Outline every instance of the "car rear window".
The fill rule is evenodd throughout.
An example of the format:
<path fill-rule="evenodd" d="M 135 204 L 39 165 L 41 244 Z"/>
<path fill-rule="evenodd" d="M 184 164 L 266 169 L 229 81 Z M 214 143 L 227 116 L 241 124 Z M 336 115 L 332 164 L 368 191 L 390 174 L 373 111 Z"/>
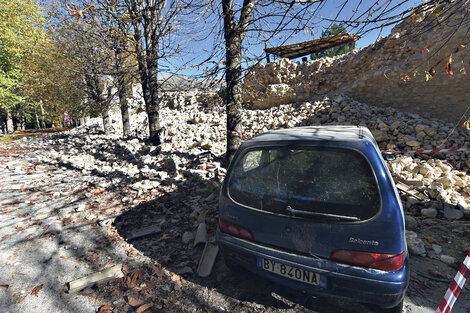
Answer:
<path fill-rule="evenodd" d="M 363 155 L 353 150 L 337 148 L 313 147 L 300 148 L 271 147 L 248 150 L 235 164 L 229 178 L 228 185 L 228 192 L 231 199 L 240 204 L 253 208 L 274 213 L 305 218 L 320 219 L 325 218 L 342 220 L 339 217 L 348 218 L 352 221 L 366 220 L 376 215 L 380 208 L 380 199 L 379 192 L 375 177 L 370 165 Z"/>

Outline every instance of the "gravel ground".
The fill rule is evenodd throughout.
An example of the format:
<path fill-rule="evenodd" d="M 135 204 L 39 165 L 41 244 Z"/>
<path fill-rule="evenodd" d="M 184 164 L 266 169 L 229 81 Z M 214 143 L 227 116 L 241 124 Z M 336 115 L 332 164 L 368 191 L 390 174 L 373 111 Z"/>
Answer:
<path fill-rule="evenodd" d="M 157 193 L 136 193 L 123 186 L 116 188 L 102 183 L 104 178 L 56 163 L 44 161 L 49 152 L 47 146 L 36 145 L 34 140 L 13 144 L 0 144 L 0 312 L 135 312 L 147 304 L 151 307 L 148 312 L 374 312 L 373 308 L 292 293 L 281 287 L 245 274 L 235 274 L 229 271 L 219 257 L 210 278 L 202 279 L 193 274 L 203 249 L 182 242 L 181 237 L 185 231 L 194 231 L 198 217 L 194 219 L 186 217 L 192 213 L 191 202 L 207 208 L 205 218 L 211 236 L 215 228 L 217 200 L 210 191 L 204 191 L 205 181 L 199 176 L 186 176 L 186 183 L 179 185 L 178 191 L 167 192 L 163 185 Z M 457 269 L 432 258 L 413 256 L 411 260 L 412 279 L 405 303 L 405 312 L 433 313 Z M 433 236 L 444 249 L 450 249 L 467 234 L 468 222 L 427 222 L 419 220 L 421 232 L 417 231 L 421 236 Z M 75 294 L 64 293 L 65 283 L 119 263 L 124 264 L 125 277 Z M 123 239 L 126 234 L 158 220 L 162 223 L 162 234 L 128 242 Z M 470 313 L 470 288 L 467 283 L 452 312 Z M 113 224 L 105 221 L 119 215 Z M 130 204 L 125 198 L 133 199 Z M 430 275 L 434 271 L 440 275 Z"/>
<path fill-rule="evenodd" d="M 21 150 L 9 157 L 1 156 L 0 177 L 0 238 L 0 283 L 9 285 L 0 289 L 0 312 L 93 312 L 95 308 L 90 298 L 79 295 L 66 295 L 62 291 L 66 282 L 84 276 L 92 270 L 88 264 L 78 260 L 85 252 L 95 247 L 97 236 L 91 224 L 72 226 L 65 220 L 70 216 L 69 212 L 72 208 L 72 202 L 79 200 L 79 195 L 72 195 L 70 191 L 74 186 L 63 181 L 67 178 L 77 178 L 78 174 L 63 169 L 46 166 L 34 173 L 27 173 Z M 43 286 L 36 296 L 31 294 L 36 286 Z M 6 166 L 5 161 L 15 159 Z"/>

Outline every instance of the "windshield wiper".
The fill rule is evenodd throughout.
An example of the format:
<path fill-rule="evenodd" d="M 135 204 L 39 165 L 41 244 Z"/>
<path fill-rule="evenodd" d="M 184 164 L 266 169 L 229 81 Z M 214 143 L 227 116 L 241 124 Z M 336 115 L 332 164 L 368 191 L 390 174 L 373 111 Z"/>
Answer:
<path fill-rule="evenodd" d="M 316 212 L 305 211 L 301 210 L 296 210 L 289 206 L 287 206 L 285 210 L 295 216 L 298 215 L 303 215 L 326 218 L 341 220 L 352 221 L 358 221 L 361 220 L 357 217 L 332 214 Z"/>

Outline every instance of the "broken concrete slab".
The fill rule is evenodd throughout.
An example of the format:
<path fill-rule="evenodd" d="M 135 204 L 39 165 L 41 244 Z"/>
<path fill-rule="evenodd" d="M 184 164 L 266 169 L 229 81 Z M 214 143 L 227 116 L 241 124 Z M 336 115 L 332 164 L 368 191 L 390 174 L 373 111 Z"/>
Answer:
<path fill-rule="evenodd" d="M 135 239 L 151 235 L 156 233 L 160 233 L 162 230 L 160 225 L 154 225 L 147 227 L 131 233 L 125 237 L 129 240 L 135 240 Z"/>
<path fill-rule="evenodd" d="M 201 277 L 207 277 L 211 274 L 217 255 L 219 251 L 219 247 L 216 245 L 207 242 L 206 244 L 202 255 L 197 269 L 197 274 Z"/>
<path fill-rule="evenodd" d="M 201 222 L 198 227 L 193 245 L 193 247 L 201 243 L 206 243 L 208 239 L 207 232 L 207 227 L 205 222 Z"/>

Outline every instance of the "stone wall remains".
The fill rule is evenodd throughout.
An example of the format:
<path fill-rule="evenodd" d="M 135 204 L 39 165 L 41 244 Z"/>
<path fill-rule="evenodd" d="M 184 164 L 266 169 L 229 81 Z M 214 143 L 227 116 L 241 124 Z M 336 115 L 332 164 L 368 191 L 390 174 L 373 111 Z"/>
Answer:
<path fill-rule="evenodd" d="M 315 96 L 338 92 L 352 97 L 359 101 L 373 105 L 385 107 L 391 107 L 404 111 L 417 113 L 424 117 L 433 117 L 456 123 L 469 105 L 470 85 L 470 73 L 466 74 L 470 67 L 470 49 L 469 40 L 470 14 L 466 13 L 468 9 L 463 1 L 456 1 L 446 5 L 444 13 L 437 17 L 432 16 L 432 11 L 412 16 L 394 28 L 390 35 L 363 49 L 341 56 L 300 63 L 282 59 L 266 64 L 258 64 L 247 72 L 244 82 L 244 100 L 254 108 L 263 109 L 282 104 L 309 101 Z M 446 75 L 446 63 L 451 54 L 453 59 L 453 77 Z M 435 66 L 436 73 L 432 79 L 426 80 L 425 73 Z"/>

